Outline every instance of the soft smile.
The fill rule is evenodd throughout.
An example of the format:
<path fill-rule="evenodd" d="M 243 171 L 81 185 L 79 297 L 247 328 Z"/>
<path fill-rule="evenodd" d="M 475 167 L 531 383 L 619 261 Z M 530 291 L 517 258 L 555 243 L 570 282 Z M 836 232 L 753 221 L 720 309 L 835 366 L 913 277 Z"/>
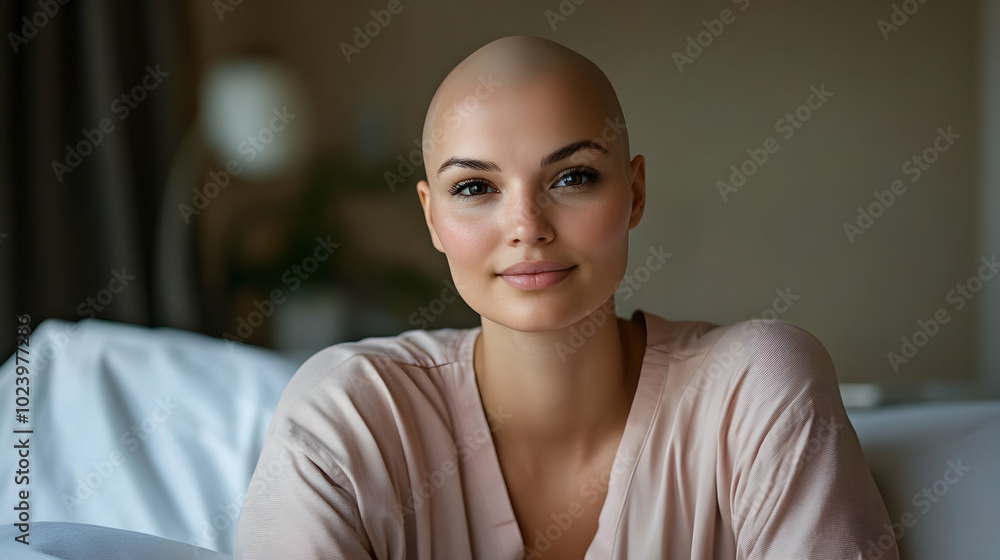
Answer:
<path fill-rule="evenodd" d="M 564 268 L 559 268 L 551 263 L 539 261 L 535 263 L 523 263 L 509 268 L 499 275 L 510 285 L 516 288 L 528 291 L 539 290 L 553 286 L 559 283 L 571 274 L 576 265 Z"/>

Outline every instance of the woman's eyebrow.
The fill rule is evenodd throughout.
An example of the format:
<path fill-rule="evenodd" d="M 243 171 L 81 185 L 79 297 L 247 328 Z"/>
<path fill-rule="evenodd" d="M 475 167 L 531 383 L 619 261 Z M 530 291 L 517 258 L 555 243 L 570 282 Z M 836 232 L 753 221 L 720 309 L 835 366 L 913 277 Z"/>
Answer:
<path fill-rule="evenodd" d="M 540 166 L 545 167 L 567 158 L 581 150 L 588 149 L 594 149 L 606 154 L 608 153 L 608 149 L 591 140 L 582 140 L 568 145 L 555 151 L 541 159 Z M 494 162 L 467 158 L 453 157 L 445 161 L 438 169 L 437 175 L 439 175 L 446 169 L 450 167 L 457 167 L 485 171 L 501 172 L 501 168 Z"/>

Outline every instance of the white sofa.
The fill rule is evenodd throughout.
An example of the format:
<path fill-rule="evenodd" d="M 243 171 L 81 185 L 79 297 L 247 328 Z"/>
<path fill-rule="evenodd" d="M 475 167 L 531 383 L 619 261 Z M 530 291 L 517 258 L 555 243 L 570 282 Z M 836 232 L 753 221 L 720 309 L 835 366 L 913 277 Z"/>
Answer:
<path fill-rule="evenodd" d="M 271 414 L 285 385 L 299 364 L 274 352 L 173 329 L 151 329 L 91 319 L 78 323 L 44 320 L 31 336 L 30 425 L 15 424 L 14 413 L 0 414 L 0 432 L 30 428 L 30 548 L 14 541 L 19 533 L 10 510 L 21 487 L 7 482 L 0 486 L 0 503 L 8 513 L 0 526 L 0 558 L 133 558 L 139 549 L 144 559 L 227 558 L 231 554 L 237 519 Z M 917 404 L 849 412 L 898 533 L 903 559 L 922 560 L 1000 558 L 1000 402 L 967 402 Z M 15 366 L 12 359 L 0 366 L 0 400 L 13 401 Z M 0 461 L 0 479 L 12 481 L 17 464 L 8 444 L 6 458 Z M 867 560 L 879 560 L 878 543 L 873 543 Z M 933 498 L 922 497 L 926 487 Z M 959 469 L 948 475 L 952 463 Z"/>
<path fill-rule="evenodd" d="M 961 559 L 1000 559 L 1000 401 L 959 401 L 952 402 L 912 404 L 872 409 L 849 410 L 849 416 L 861 442 L 871 471 L 889 512 L 893 532 L 904 560 Z M 866 560 L 879 560 L 878 547 L 867 554 Z"/>
<path fill-rule="evenodd" d="M 179 330 L 163 328 L 150 329 L 126 324 L 89 319 L 76 323 L 48 319 L 37 326 L 30 338 L 30 430 L 30 528 L 40 532 L 51 558 L 116 558 L 110 555 L 87 556 L 84 549 L 58 547 L 72 542 L 59 534 L 67 525 L 47 526 L 37 522 L 78 523 L 138 532 L 185 544 L 186 555 L 172 558 L 207 558 L 210 549 L 231 555 L 236 523 L 272 411 L 297 364 L 273 352 Z M 5 455 L 0 461 L 0 503 L 6 513 L 16 503 L 19 486 L 11 484 L 16 466 L 10 446 L 4 443 Z M 12 540 L 18 535 L 8 512 L 0 526 L 0 557 L 22 558 L 25 546 Z M 0 395 L 6 412 L 14 396 L 15 365 L 12 358 L 0 367 Z M 12 412 L 0 414 L 0 432 L 7 434 L 23 427 Z M 130 535 L 114 533 L 105 537 L 150 547 L 156 540 L 127 540 Z M 161 550 L 171 549 L 170 543 L 162 542 Z"/>

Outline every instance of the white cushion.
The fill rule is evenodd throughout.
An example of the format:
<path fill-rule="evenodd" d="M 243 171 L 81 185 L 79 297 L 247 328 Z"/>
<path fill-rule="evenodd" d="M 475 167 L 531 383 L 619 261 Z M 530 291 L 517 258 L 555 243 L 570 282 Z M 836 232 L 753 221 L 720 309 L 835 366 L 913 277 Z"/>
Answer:
<path fill-rule="evenodd" d="M 31 525 L 27 546 L 15 540 L 20 533 L 10 525 L 0 525 L 0 557 L 22 560 L 222 560 L 232 559 L 230 555 L 142 533 L 84 524 L 57 522 L 36 522 Z"/>
<path fill-rule="evenodd" d="M 896 538 L 902 558 L 913 560 L 938 560 L 944 558 L 997 558 L 1000 545 L 1000 401 L 963 401 L 898 405 L 869 410 L 849 410 L 849 417 L 858 435 L 875 481 L 886 504 L 892 525 L 886 532 Z M 879 551 L 877 547 L 868 552 L 868 560 L 879 560 Z"/>
<path fill-rule="evenodd" d="M 30 520 L 84 523 L 141 532 L 231 554 L 237 518 L 275 405 L 298 364 L 267 350 L 170 328 L 149 328 L 91 319 L 75 323 L 57 320 L 42 321 L 30 338 L 30 425 L 16 423 L 13 411 L 0 415 L 0 433 L 27 427 L 35 431 L 30 436 Z M 11 484 L 16 466 L 10 447 L 0 463 L 0 503 L 10 508 L 22 486 Z M 0 367 L 0 394 L 7 412 L 14 399 L 15 364 L 13 357 Z"/>

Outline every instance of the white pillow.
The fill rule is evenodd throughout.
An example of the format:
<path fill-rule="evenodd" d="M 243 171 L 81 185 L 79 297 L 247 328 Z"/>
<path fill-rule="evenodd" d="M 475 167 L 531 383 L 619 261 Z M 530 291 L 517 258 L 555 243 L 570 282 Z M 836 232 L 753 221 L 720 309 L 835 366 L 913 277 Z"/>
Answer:
<path fill-rule="evenodd" d="M 1000 516 L 1000 400 L 974 401 L 964 401 L 903 404 L 867 410 L 848 410 L 850 419 L 858 435 L 871 471 L 888 510 L 891 525 L 884 533 L 886 547 L 890 537 L 896 539 L 901 557 L 911 560 L 938 560 L 942 558 L 996 558 L 1000 545 L 1000 531 L 995 530 Z M 875 543 L 869 547 L 867 558 L 875 560 L 883 555 Z"/>
<path fill-rule="evenodd" d="M 264 434 L 280 395 L 298 364 L 271 351 L 175 329 L 143 327 L 92 319 L 74 323 L 51 319 L 40 323 L 30 337 L 29 424 L 17 423 L 14 412 L 16 365 L 13 357 L 0 367 L 0 395 L 5 413 L 0 415 L 0 432 L 13 435 L 12 430 L 29 428 L 30 486 L 12 484 L 18 465 L 9 444 L 0 468 L 0 504 L 10 509 L 23 489 L 29 491 L 30 521 L 61 521 L 92 524 L 146 533 L 231 554 L 236 525 L 244 496 L 262 446 Z"/>
<path fill-rule="evenodd" d="M 20 533 L 14 526 L 0 524 L 0 554 L 5 558 L 16 558 L 20 560 L 225 560 L 231 560 L 233 556 L 147 534 L 85 524 L 45 521 L 32 523 L 27 547 L 15 539 Z"/>

